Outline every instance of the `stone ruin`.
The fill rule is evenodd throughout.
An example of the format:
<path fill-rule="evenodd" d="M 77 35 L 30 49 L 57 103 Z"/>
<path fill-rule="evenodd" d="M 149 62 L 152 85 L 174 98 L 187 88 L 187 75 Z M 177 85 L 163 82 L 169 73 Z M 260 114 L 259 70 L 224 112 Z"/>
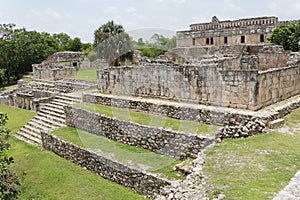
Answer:
<path fill-rule="evenodd" d="M 155 128 L 107 117 L 80 109 L 75 109 L 65 104 L 64 109 L 67 125 L 108 137 L 119 142 L 137 146 L 159 153 L 183 159 L 189 157 L 196 158 L 206 146 L 214 142 L 227 138 L 247 137 L 262 132 L 270 121 L 283 117 L 292 110 L 300 106 L 300 99 L 269 113 L 263 110 L 264 107 L 300 94 L 300 53 L 285 51 L 279 46 L 253 45 L 238 46 L 210 46 L 172 49 L 159 59 L 141 58 L 136 61 L 137 66 L 113 67 L 97 70 L 98 82 L 98 92 L 85 92 L 80 100 L 84 102 L 127 108 L 138 111 L 164 115 L 174 118 L 224 126 L 217 131 L 215 137 L 203 137 L 159 128 Z M 21 108 L 29 109 L 38 111 L 41 105 L 52 101 L 58 93 L 67 93 L 93 86 L 85 82 L 78 82 L 65 77 L 74 77 L 84 61 L 83 53 L 61 52 L 51 56 L 41 64 L 33 65 L 34 81 L 30 83 L 19 81 L 19 89 L 3 92 L 0 96 L 0 103 Z M 136 170 L 129 169 L 112 161 L 63 141 L 42 131 L 41 135 L 43 147 L 69 159 L 87 169 L 133 189 L 139 193 L 153 198 L 160 193 L 169 196 L 182 191 L 181 185 L 174 189 L 173 183 Z M 202 177 L 199 170 L 192 173 L 185 182 L 191 191 L 194 187 L 193 182 L 199 181 Z M 172 188 L 162 191 L 163 185 Z M 90 65 L 82 68 L 90 69 Z M 96 162 L 90 162 L 90 157 Z M 118 176 L 112 176 L 118 171 Z M 202 167 L 199 161 L 198 166 Z"/>
<path fill-rule="evenodd" d="M 190 30 L 180 31 L 176 32 L 177 43 L 177 47 L 207 46 L 247 45 L 260 44 L 266 44 L 270 42 L 266 38 L 270 37 L 274 29 L 282 25 L 286 25 L 292 23 L 299 22 L 299 20 L 285 21 L 279 21 L 278 18 L 273 16 L 269 17 L 264 17 L 250 18 L 234 20 L 230 20 L 220 21 L 215 15 L 211 22 L 191 24 L 190 26 Z"/>
<path fill-rule="evenodd" d="M 58 52 L 48 57 L 48 59 L 44 61 L 40 64 L 33 64 L 33 82 L 28 82 L 24 80 L 18 80 L 18 88 L 10 91 L 4 91 L 0 93 L 0 104 L 16 107 L 29 110 L 39 111 L 39 109 L 42 104 L 49 103 L 57 94 L 62 92 L 64 93 L 91 87 L 91 83 L 86 83 L 83 81 L 76 81 L 71 78 L 76 77 L 77 71 L 81 66 L 84 59 L 84 54 L 80 52 Z"/>
<path fill-rule="evenodd" d="M 98 71 L 98 84 L 99 92 L 117 95 L 134 96 L 165 99 L 173 101 L 217 106 L 253 110 L 258 110 L 264 107 L 289 98 L 300 93 L 300 54 L 285 51 L 279 46 L 246 46 L 228 47 L 230 51 L 225 47 L 201 47 L 189 49 L 184 58 L 187 62 L 182 65 L 175 65 L 169 62 L 164 62 L 158 63 L 152 62 L 136 67 L 113 67 Z M 172 51 L 182 56 L 185 54 L 180 54 L 181 49 L 176 49 Z"/>
<path fill-rule="evenodd" d="M 84 54 L 80 52 L 59 52 L 50 56 L 47 60 L 42 62 L 41 64 L 36 64 L 32 65 L 33 71 L 33 79 L 36 80 L 49 80 L 53 81 L 60 80 L 65 78 L 69 78 L 76 77 L 77 71 L 81 66 L 82 61 L 83 62 L 84 58 Z"/>

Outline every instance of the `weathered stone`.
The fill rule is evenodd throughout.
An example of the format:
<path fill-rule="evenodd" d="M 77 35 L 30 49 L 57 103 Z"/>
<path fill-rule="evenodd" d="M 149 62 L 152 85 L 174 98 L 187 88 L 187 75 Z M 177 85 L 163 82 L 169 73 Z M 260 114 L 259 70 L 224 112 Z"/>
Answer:
<path fill-rule="evenodd" d="M 63 79 L 67 77 L 75 77 L 77 73 L 77 71 L 80 67 L 81 64 L 84 59 L 84 54 L 80 52 L 59 52 L 52 55 L 45 61 L 40 64 L 36 64 L 32 65 L 33 69 L 34 79 L 53 80 L 59 80 Z"/>
<path fill-rule="evenodd" d="M 215 140 L 212 138 L 181 132 L 148 126 L 121 120 L 85 110 L 69 106 L 65 107 L 66 119 L 66 124 L 69 126 L 84 130 L 93 134 L 100 135 L 116 141 L 148 149 L 158 153 L 175 157 L 180 159 L 184 159 L 188 157 L 196 157 L 199 152 L 205 147 L 211 144 Z"/>
<path fill-rule="evenodd" d="M 268 128 L 273 129 L 280 128 L 278 127 L 283 126 L 285 121 L 283 120 L 285 119 L 280 118 L 282 119 L 279 119 L 272 121 L 268 123 Z"/>
<path fill-rule="evenodd" d="M 45 132 L 42 132 L 42 144 L 44 149 L 50 150 L 54 152 L 60 156 L 65 158 L 80 166 L 89 171 L 99 174 L 103 177 L 110 180 L 123 185 L 132 189 L 138 193 L 146 196 L 152 198 L 161 192 L 163 188 L 172 184 L 168 181 L 160 178 L 147 173 L 136 170 L 128 167 L 115 161 L 110 160 L 96 153 L 77 146 L 71 143 L 64 141 L 53 135 L 51 135 Z"/>

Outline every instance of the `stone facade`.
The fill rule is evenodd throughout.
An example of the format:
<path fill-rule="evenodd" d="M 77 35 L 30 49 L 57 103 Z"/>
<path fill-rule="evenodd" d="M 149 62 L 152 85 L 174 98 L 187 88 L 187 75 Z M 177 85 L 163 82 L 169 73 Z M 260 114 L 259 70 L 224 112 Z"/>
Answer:
<path fill-rule="evenodd" d="M 192 24 L 190 26 L 190 30 L 186 31 L 178 31 L 176 35 L 177 39 L 177 47 L 203 46 L 212 45 L 230 45 L 259 44 L 268 43 L 267 38 L 271 35 L 273 30 L 277 27 L 283 24 L 287 24 L 298 21 L 278 21 L 278 17 L 263 17 L 243 19 L 236 20 L 230 21 L 219 21 L 218 17 L 213 17 L 211 22 L 206 23 Z"/>
<path fill-rule="evenodd" d="M 277 46 L 267 46 L 261 47 L 253 46 L 246 46 L 238 56 L 210 55 L 205 54 L 200 56 L 197 60 L 186 65 L 181 66 L 158 64 L 151 64 L 134 67 L 118 67 L 110 68 L 98 71 L 98 87 L 100 92 L 118 95 L 124 95 L 166 99 L 181 102 L 187 102 L 217 106 L 257 110 L 263 107 L 290 97 L 300 92 L 299 69 L 300 53 L 292 54 Z"/>
<path fill-rule="evenodd" d="M 68 126 L 75 127 L 93 134 L 104 136 L 115 141 L 143 148 L 162 154 L 182 159 L 189 157 L 196 157 L 199 152 L 214 141 L 214 138 L 209 138 L 202 136 L 174 131 L 167 129 L 153 127 L 142 125 L 132 122 L 120 120 L 96 113 L 81 109 L 67 106 L 65 107 L 66 119 L 66 123 Z"/>
<path fill-rule="evenodd" d="M 48 80 L 59 80 L 63 79 L 67 77 L 75 77 L 77 73 L 76 73 L 84 59 L 84 54 L 80 52 L 59 52 L 52 55 L 45 61 L 40 64 L 36 64 L 32 65 L 33 69 L 33 73 L 34 75 L 33 77 L 36 81 L 37 79 Z"/>
<path fill-rule="evenodd" d="M 160 193 L 162 189 L 166 186 L 171 185 L 170 181 L 160 178 L 154 175 L 139 171 L 128 167 L 115 161 L 106 158 L 93 152 L 77 146 L 71 143 L 63 141 L 55 136 L 42 132 L 42 144 L 44 149 L 52 151 L 58 155 L 80 166 L 109 180 L 113 181 L 126 187 L 130 188 L 140 194 L 151 198 Z"/>

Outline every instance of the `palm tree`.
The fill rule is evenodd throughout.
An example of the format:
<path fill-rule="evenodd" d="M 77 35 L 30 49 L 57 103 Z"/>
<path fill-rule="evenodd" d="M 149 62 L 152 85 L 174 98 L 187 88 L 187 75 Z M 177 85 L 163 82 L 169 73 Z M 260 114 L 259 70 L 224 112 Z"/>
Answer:
<path fill-rule="evenodd" d="M 132 48 L 133 49 L 129 35 L 126 33 L 122 25 L 115 24 L 113 21 L 110 21 L 105 24 L 104 24 L 97 29 L 94 34 L 94 44 L 95 50 L 98 55 L 98 57 L 102 59 L 106 59 L 109 64 L 112 65 L 119 65 L 119 60 L 132 59 L 133 52 Z"/>
<path fill-rule="evenodd" d="M 104 24 L 97 29 L 94 34 L 95 37 L 94 44 L 95 47 L 100 44 L 105 40 L 109 38 L 117 35 L 121 33 L 124 33 L 125 31 L 122 25 L 115 24 L 114 21 L 110 21 L 105 24 Z"/>

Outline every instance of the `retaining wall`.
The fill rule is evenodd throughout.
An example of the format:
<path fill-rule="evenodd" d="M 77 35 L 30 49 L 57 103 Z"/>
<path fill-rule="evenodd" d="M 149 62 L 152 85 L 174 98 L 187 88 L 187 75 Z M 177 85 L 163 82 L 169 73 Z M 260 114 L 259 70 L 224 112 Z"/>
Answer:
<path fill-rule="evenodd" d="M 159 128 L 152 127 L 108 117 L 104 115 L 77 108 L 67 106 L 65 107 L 66 119 L 66 123 L 68 126 L 75 127 L 93 134 L 104 136 L 110 139 L 123 143 L 136 146 L 153 151 L 154 152 L 170 156 L 181 159 L 184 159 L 188 157 L 197 157 L 197 155 L 202 149 L 210 144 L 214 141 L 214 138 L 209 138 L 202 136 L 195 135 Z"/>
<path fill-rule="evenodd" d="M 82 167 L 107 179 L 130 188 L 140 194 L 151 198 L 160 193 L 163 188 L 171 184 L 168 180 L 165 180 L 150 174 L 133 169 L 123 165 L 115 161 L 110 160 L 104 157 L 68 142 L 62 140 L 57 137 L 44 132 L 42 132 L 42 144 L 44 149 L 52 151 L 58 155 Z"/>

